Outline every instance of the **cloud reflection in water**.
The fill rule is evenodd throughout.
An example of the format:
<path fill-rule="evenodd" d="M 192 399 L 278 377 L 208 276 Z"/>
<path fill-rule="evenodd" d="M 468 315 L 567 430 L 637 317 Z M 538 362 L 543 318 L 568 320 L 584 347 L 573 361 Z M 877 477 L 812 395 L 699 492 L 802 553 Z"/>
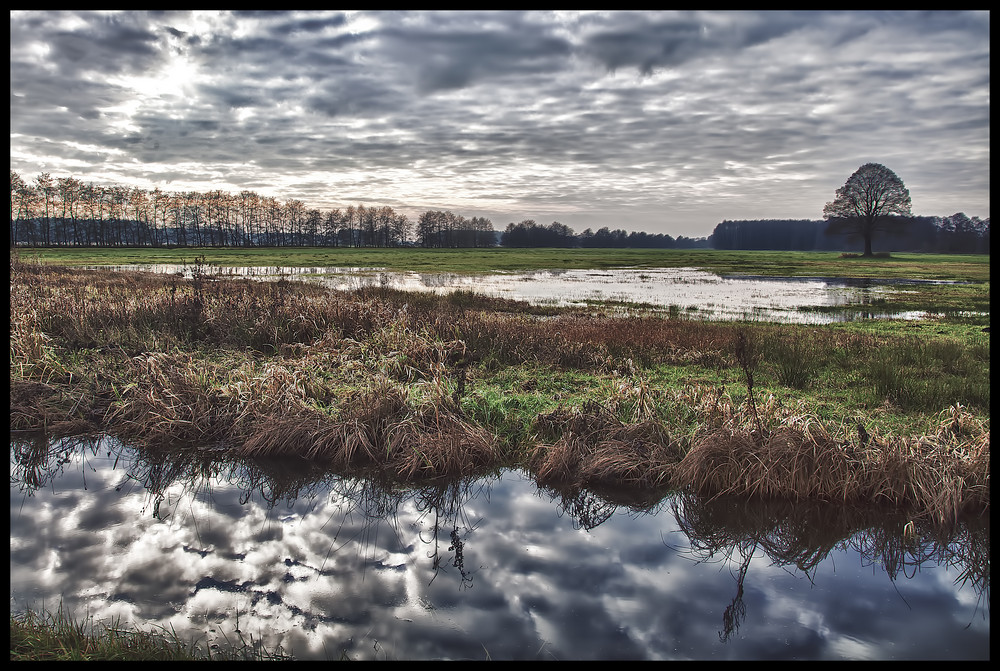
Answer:
<path fill-rule="evenodd" d="M 800 510 L 801 520 L 780 509 L 672 496 L 648 505 L 621 505 L 591 494 L 542 490 L 523 475 L 509 471 L 487 480 L 401 490 L 366 481 L 298 471 L 285 465 L 214 464 L 199 457 L 136 452 L 109 440 L 11 443 L 11 603 L 55 608 L 60 601 L 75 613 L 171 628 L 186 637 L 253 635 L 300 658 L 405 659 L 788 659 L 989 658 L 989 612 L 979 600 L 988 592 L 988 529 L 966 531 L 948 556 L 939 545 L 923 544 L 911 558 L 890 545 L 892 519 L 884 527 L 826 510 Z M 955 586 L 961 571 L 977 568 L 962 561 L 962 546 L 985 542 L 987 566 L 977 588 Z M 936 549 L 926 562 L 917 557 L 927 548 Z"/>

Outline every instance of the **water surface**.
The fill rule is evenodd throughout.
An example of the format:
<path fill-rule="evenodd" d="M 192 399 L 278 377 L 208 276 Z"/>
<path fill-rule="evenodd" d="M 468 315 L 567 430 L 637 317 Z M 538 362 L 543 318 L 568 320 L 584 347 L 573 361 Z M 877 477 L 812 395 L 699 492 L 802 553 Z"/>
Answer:
<path fill-rule="evenodd" d="M 922 312 L 889 313 L 872 307 L 917 281 L 811 277 L 722 276 L 695 268 L 659 268 L 591 270 L 546 270 L 526 272 L 507 272 L 478 275 L 392 271 L 375 268 L 309 267 L 233 267 L 199 266 L 196 271 L 210 274 L 267 279 L 282 277 L 318 282 L 332 288 L 346 290 L 372 286 L 441 293 L 465 290 L 493 296 L 559 306 L 582 306 L 598 302 L 610 302 L 627 305 L 637 304 L 703 319 L 753 319 L 778 322 L 823 323 L 853 319 L 887 318 L 920 319 L 929 316 Z M 106 268 L 140 270 L 192 276 L 195 269 L 190 265 L 150 264 L 127 266 L 102 266 Z"/>
<path fill-rule="evenodd" d="M 616 495 L 545 490 L 521 473 L 510 471 L 463 483 L 402 489 L 270 463 L 218 464 L 206 459 L 132 450 L 111 439 L 55 441 L 11 437 L 11 608 L 63 606 L 78 615 L 173 629 L 184 637 L 254 639 L 303 659 L 695 659 L 989 659 L 990 622 L 988 605 L 989 521 L 963 525 L 946 541 L 920 537 L 904 549 L 905 518 L 873 514 L 864 520 L 830 508 L 764 506 L 672 496 L 628 500 Z"/>

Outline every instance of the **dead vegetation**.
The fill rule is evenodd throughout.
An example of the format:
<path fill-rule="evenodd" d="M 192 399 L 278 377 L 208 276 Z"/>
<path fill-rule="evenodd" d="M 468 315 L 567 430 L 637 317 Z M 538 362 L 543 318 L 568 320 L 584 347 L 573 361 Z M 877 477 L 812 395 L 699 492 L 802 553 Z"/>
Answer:
<path fill-rule="evenodd" d="M 989 508 L 989 432 L 984 431 L 968 436 L 956 436 L 947 430 L 918 438 L 898 437 L 871 441 L 864 445 L 833 436 L 819 425 L 788 425 L 766 433 L 719 431 L 704 436 L 693 444 L 676 469 L 675 485 L 703 494 L 745 496 L 768 499 L 817 500 L 856 505 L 865 502 L 911 508 L 940 523 L 954 522 L 962 513 L 982 511 Z M 957 416 L 971 417 L 957 407 L 950 411 Z"/>
<path fill-rule="evenodd" d="M 265 417 L 234 451 L 240 457 L 285 457 L 289 455 L 324 464 L 337 471 L 371 472 L 396 480 L 428 480 L 440 478 L 461 478 L 490 471 L 502 463 L 503 456 L 494 437 L 486 431 L 467 422 L 448 400 L 412 406 L 405 390 L 395 386 L 389 380 L 380 380 L 370 389 L 347 400 L 336 419 L 311 410 L 289 415 Z"/>
<path fill-rule="evenodd" d="M 565 314 L 537 318 L 512 302 L 376 291 L 330 292 L 312 286 L 235 280 L 194 280 L 135 273 L 98 273 L 41 267 L 12 258 L 10 324 L 11 430 L 43 429 L 54 435 L 105 432 L 148 445 L 197 445 L 236 457 L 304 459 L 335 469 L 377 473 L 401 480 L 461 477 L 507 466 L 527 466 L 543 485 L 570 487 L 626 486 L 646 490 L 674 488 L 705 495 L 908 506 L 941 523 L 989 507 L 989 422 L 956 402 L 921 436 L 870 435 L 855 423 L 827 426 L 799 407 L 787 408 L 757 388 L 770 352 L 784 346 L 772 327 L 760 326 L 763 337 L 743 339 L 725 324 L 648 317 L 619 318 Z M 473 419 L 475 407 L 467 388 L 489 372 L 519 367 L 589 370 L 612 382 L 598 397 L 524 418 L 526 440 L 512 441 Z M 665 388 L 652 386 L 642 372 L 655 364 L 741 369 L 746 393 L 739 399 L 720 387 L 696 382 Z M 817 346 L 862 359 L 883 345 L 872 336 L 828 333 L 797 335 L 814 346 L 790 364 L 788 375 L 796 388 L 809 386 L 810 376 L 792 376 Z"/>
<path fill-rule="evenodd" d="M 664 488 L 671 485 L 673 470 L 682 453 L 682 447 L 671 442 L 667 428 L 659 422 L 650 419 L 628 424 L 622 422 L 603 406 L 591 405 L 582 409 L 560 409 L 538 417 L 534 425 L 541 435 L 558 436 L 553 443 L 539 442 L 529 448 L 527 462 L 541 485 L 559 484 L 563 486 L 584 487 L 618 484 L 649 489 Z"/>

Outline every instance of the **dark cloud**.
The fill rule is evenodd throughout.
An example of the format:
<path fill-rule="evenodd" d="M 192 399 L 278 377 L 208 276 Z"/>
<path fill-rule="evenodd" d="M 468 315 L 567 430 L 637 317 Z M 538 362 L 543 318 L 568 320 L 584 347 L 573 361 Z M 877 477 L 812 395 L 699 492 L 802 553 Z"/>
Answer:
<path fill-rule="evenodd" d="M 270 29 L 273 34 L 286 36 L 302 33 L 317 33 L 332 28 L 334 29 L 343 27 L 347 21 L 346 17 L 342 14 L 337 14 L 332 16 L 317 18 L 312 18 L 308 16 L 300 17 L 296 17 L 292 19 L 278 24 Z M 283 18 L 283 14 L 278 16 Z"/>
<path fill-rule="evenodd" d="M 475 82 L 497 78 L 516 77 L 546 72 L 554 72 L 562 66 L 572 50 L 568 41 L 522 25 L 474 30 L 443 30 L 393 28 L 379 31 L 377 38 L 384 45 L 386 52 L 399 66 L 416 71 L 416 85 L 421 93 L 463 88 Z"/>
<path fill-rule="evenodd" d="M 599 61 L 610 70 L 633 66 L 645 75 L 657 68 L 678 66 L 696 58 L 736 52 L 778 38 L 804 25 L 807 19 L 783 12 L 738 13 L 722 17 L 714 13 L 685 12 L 677 15 L 626 13 L 618 20 L 609 21 L 614 27 L 596 29 L 584 39 L 581 52 Z"/>
<path fill-rule="evenodd" d="M 305 107 L 322 115 L 333 117 L 339 116 L 364 117 L 396 112 L 405 101 L 398 92 L 386 87 L 380 82 L 358 77 L 325 77 L 313 91 L 301 100 Z"/>
<path fill-rule="evenodd" d="M 87 23 L 86 28 L 69 30 L 57 30 L 46 36 L 46 42 L 51 50 L 50 62 L 56 65 L 64 75 L 77 75 L 87 72 L 98 72 L 104 74 L 114 74 L 120 72 L 138 72 L 150 68 L 161 58 L 160 39 L 155 31 L 143 27 L 141 21 L 135 20 L 128 15 L 104 16 L 93 14 L 83 14 L 79 16 Z"/>
<path fill-rule="evenodd" d="M 240 108 L 251 107 L 263 104 L 271 98 L 274 92 L 258 87 L 234 86 L 222 86 L 215 84 L 203 84 L 198 87 L 199 93 L 207 100 L 209 105 L 233 108 Z"/>

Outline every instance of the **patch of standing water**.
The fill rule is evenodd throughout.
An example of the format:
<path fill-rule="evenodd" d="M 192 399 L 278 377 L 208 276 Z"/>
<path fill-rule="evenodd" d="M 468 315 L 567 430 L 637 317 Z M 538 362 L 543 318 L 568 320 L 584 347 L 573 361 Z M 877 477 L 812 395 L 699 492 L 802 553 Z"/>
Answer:
<path fill-rule="evenodd" d="M 200 455 L 142 452 L 108 438 L 49 441 L 11 437 L 10 608 L 62 608 L 74 617 L 175 632 L 185 641 L 253 640 L 305 659 L 522 659 L 989 659 L 989 521 L 963 526 L 950 541 L 919 530 L 907 538 L 904 518 L 866 510 L 857 518 L 840 507 L 756 505 L 675 495 L 659 501 L 619 505 L 590 492 L 556 493 L 541 488 L 524 474 L 510 471 L 474 481 L 393 489 L 366 480 L 296 471 L 289 463 L 206 463 Z"/>
<path fill-rule="evenodd" d="M 722 276 L 695 268 L 664 268 L 503 272 L 480 275 L 391 271 L 375 268 L 318 267 L 233 267 L 202 266 L 198 270 L 206 274 L 272 280 L 280 278 L 314 281 L 339 290 L 375 287 L 444 293 L 461 290 L 544 305 L 581 306 L 599 302 L 640 306 L 703 319 L 727 320 L 742 319 L 796 323 L 826 323 L 856 319 L 892 318 L 913 320 L 927 318 L 927 313 L 920 311 L 888 313 L 872 307 L 906 285 L 906 281 L 888 280 L 746 276 Z M 179 274 L 191 277 L 195 269 L 191 265 L 148 264 L 129 266 L 100 266 L 106 268 Z"/>

